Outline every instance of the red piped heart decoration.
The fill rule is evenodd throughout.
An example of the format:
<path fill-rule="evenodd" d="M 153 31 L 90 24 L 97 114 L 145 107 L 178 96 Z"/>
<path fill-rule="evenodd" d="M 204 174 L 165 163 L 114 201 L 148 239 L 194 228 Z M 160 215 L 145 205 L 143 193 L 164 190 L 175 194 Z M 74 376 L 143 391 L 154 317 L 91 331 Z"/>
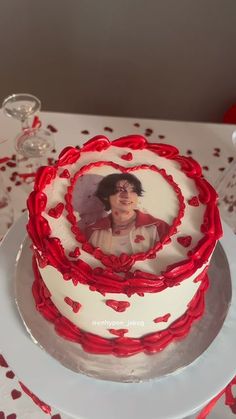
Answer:
<path fill-rule="evenodd" d="M 154 322 L 157 323 L 163 322 L 167 322 L 169 319 L 171 315 L 172 314 L 168 313 L 164 315 L 156 318 L 152 321 Z"/>
<path fill-rule="evenodd" d="M 79 302 L 74 301 L 70 298 L 69 297 L 65 297 L 64 299 L 65 303 L 66 303 L 71 307 L 72 307 L 74 313 L 78 313 L 79 309 L 80 311 L 81 305 Z"/>
<path fill-rule="evenodd" d="M 192 198 L 188 200 L 188 204 L 192 206 L 197 207 L 199 206 L 199 200 L 197 196 L 193 196 Z"/>
<path fill-rule="evenodd" d="M 189 247 L 192 241 L 192 237 L 190 236 L 180 236 L 182 237 L 178 237 L 177 240 L 181 246 L 182 245 L 183 247 L 187 247 L 185 248 Z"/>
<path fill-rule="evenodd" d="M 133 156 L 131 152 L 126 153 L 128 154 L 123 154 L 121 157 L 123 160 L 130 161 L 133 159 Z"/>
<path fill-rule="evenodd" d="M 118 301 L 109 299 L 111 300 L 105 300 L 106 305 L 111 308 L 117 312 L 124 312 L 130 305 L 130 303 L 126 301 Z"/>
<path fill-rule="evenodd" d="M 69 256 L 73 258 L 77 258 L 80 254 L 80 250 L 79 247 L 76 247 L 73 252 L 72 250 L 69 254 Z"/>
<path fill-rule="evenodd" d="M 70 174 L 68 170 L 66 169 L 62 170 L 64 171 L 58 176 L 61 178 L 70 178 Z"/>
<path fill-rule="evenodd" d="M 8 366 L 8 365 L 3 356 L 0 354 L 0 366 L 3 367 L 7 368 Z"/>
<path fill-rule="evenodd" d="M 128 330 L 129 329 L 108 329 L 109 332 L 114 335 L 119 337 L 123 337 L 126 332 L 127 334 Z"/>
<path fill-rule="evenodd" d="M 54 218 L 59 218 L 61 215 L 64 209 L 64 205 L 63 203 L 59 203 L 53 208 L 49 209 L 48 213 L 49 215 L 50 216 Z"/>
<path fill-rule="evenodd" d="M 12 389 L 11 395 L 13 400 L 20 398 L 22 394 L 21 392 L 15 389 L 13 391 Z"/>
<path fill-rule="evenodd" d="M 140 243 L 142 241 L 146 239 L 141 235 L 136 235 L 134 242 L 136 243 Z"/>

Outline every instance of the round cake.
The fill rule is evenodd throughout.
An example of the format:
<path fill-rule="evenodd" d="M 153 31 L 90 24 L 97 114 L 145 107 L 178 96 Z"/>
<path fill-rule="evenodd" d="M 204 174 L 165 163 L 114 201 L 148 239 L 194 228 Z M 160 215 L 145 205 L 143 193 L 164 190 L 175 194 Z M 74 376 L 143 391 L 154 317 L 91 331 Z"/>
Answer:
<path fill-rule="evenodd" d="M 190 157 L 181 156 L 176 148 L 170 145 L 148 142 L 143 136 L 131 135 L 112 141 L 103 136 L 96 136 L 79 148 L 68 147 L 63 150 L 54 166 L 42 167 L 38 170 L 34 188 L 28 199 L 29 219 L 27 229 L 32 241 L 34 281 L 32 290 L 37 310 L 48 320 L 54 323 L 56 332 L 64 338 L 76 342 L 88 353 L 128 357 L 139 353 L 152 354 L 162 350 L 175 339 L 182 339 L 189 333 L 192 323 L 204 313 L 204 296 L 209 284 L 207 272 L 211 257 L 222 230 L 217 205 L 217 193 L 202 175 L 201 166 Z"/>

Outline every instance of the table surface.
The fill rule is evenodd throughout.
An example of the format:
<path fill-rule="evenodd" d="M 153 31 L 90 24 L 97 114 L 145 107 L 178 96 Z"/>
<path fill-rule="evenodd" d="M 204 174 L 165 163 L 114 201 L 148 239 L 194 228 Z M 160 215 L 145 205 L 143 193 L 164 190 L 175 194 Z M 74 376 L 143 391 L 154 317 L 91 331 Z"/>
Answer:
<path fill-rule="evenodd" d="M 234 160 L 234 152 L 232 140 L 232 135 L 236 127 L 232 125 L 197 123 L 144 119 L 103 116 L 81 115 L 43 112 L 39 115 L 43 127 L 51 125 L 58 130 L 55 134 L 56 150 L 51 153 L 50 158 L 56 158 L 62 147 L 70 145 L 79 145 L 98 134 L 106 135 L 109 139 L 114 139 L 124 135 L 133 134 L 143 135 L 153 141 L 172 144 L 179 148 L 181 154 L 192 156 L 201 163 L 205 177 L 213 183 L 222 176 L 225 171 Z M 22 390 L 19 384 L 20 377 L 16 377 L 0 355 L 0 419 L 4 418 L 37 419 L 48 417 Z M 10 163 L 0 164 L 0 169 L 6 185 L 9 191 L 14 208 L 14 215 L 15 221 L 25 210 L 28 191 L 24 184 L 12 173 L 17 172 L 17 167 L 14 166 L 14 139 L 20 129 L 20 124 L 16 121 L 3 115 L 0 110 L 0 159 L 7 156 L 11 158 Z M 209 415 L 209 419 L 229 419 L 235 417 L 229 408 L 224 405 L 223 396 Z M 51 416 L 55 419 L 69 419 L 69 416 L 52 408 Z"/>

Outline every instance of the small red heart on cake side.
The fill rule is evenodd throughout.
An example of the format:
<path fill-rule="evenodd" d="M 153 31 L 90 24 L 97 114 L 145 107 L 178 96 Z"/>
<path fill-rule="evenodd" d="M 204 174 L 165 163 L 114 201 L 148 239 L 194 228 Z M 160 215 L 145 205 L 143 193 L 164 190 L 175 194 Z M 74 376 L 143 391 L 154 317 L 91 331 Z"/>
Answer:
<path fill-rule="evenodd" d="M 106 305 L 111 308 L 117 312 L 124 312 L 130 305 L 131 304 L 127 301 L 118 301 L 110 299 L 105 301 Z"/>
<path fill-rule="evenodd" d="M 157 323 L 163 322 L 167 322 L 169 319 L 171 315 L 172 314 L 168 313 L 164 315 L 156 318 L 152 321 L 154 322 Z"/>
<path fill-rule="evenodd" d="M 65 303 L 69 305 L 72 309 L 74 313 L 78 313 L 78 312 L 80 309 L 81 308 L 81 304 L 78 302 L 74 301 L 70 298 L 69 297 L 65 297 L 64 299 Z"/>
<path fill-rule="evenodd" d="M 53 217 L 54 218 L 59 218 L 61 215 L 64 209 L 64 204 L 62 203 L 58 203 L 54 208 L 50 208 L 48 212 L 49 216 Z"/>
<path fill-rule="evenodd" d="M 123 337 L 125 333 L 128 333 L 128 329 L 108 329 L 109 332 L 114 335 L 119 337 Z"/>
<path fill-rule="evenodd" d="M 22 394 L 21 392 L 15 389 L 13 391 L 12 389 L 11 395 L 13 400 L 20 398 Z"/>
<path fill-rule="evenodd" d="M 178 243 L 184 247 L 187 247 L 185 248 L 189 247 L 192 241 L 192 237 L 190 236 L 181 236 L 177 238 Z"/>

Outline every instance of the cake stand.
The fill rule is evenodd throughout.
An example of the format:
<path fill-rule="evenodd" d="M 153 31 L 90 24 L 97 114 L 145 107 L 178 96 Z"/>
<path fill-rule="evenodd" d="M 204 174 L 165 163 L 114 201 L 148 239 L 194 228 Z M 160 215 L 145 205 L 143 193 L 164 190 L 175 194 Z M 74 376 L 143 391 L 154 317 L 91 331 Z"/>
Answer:
<path fill-rule="evenodd" d="M 121 383 L 94 379 L 84 375 L 76 373 L 65 367 L 52 357 L 31 339 L 19 315 L 15 301 L 14 278 L 15 268 L 19 258 L 19 250 L 23 242 L 25 234 L 26 215 L 23 215 L 11 229 L 5 238 L 0 249 L 0 270 L 1 274 L 0 289 L 0 305 L 1 309 L 0 324 L 3 354 L 7 356 L 8 361 L 22 382 L 43 401 L 78 419 L 94 419 L 100 417 L 104 419 L 133 418 L 137 419 L 145 417 L 149 419 L 176 419 L 185 417 L 194 413 L 199 410 L 212 398 L 222 390 L 235 375 L 236 319 L 236 283 L 232 279 L 232 295 L 231 304 L 222 328 L 208 348 L 192 363 L 167 375 L 141 383 Z M 236 266 L 235 253 L 236 239 L 229 228 L 224 224 L 224 236 L 221 243 L 228 260 L 231 279 L 236 277 Z"/>

